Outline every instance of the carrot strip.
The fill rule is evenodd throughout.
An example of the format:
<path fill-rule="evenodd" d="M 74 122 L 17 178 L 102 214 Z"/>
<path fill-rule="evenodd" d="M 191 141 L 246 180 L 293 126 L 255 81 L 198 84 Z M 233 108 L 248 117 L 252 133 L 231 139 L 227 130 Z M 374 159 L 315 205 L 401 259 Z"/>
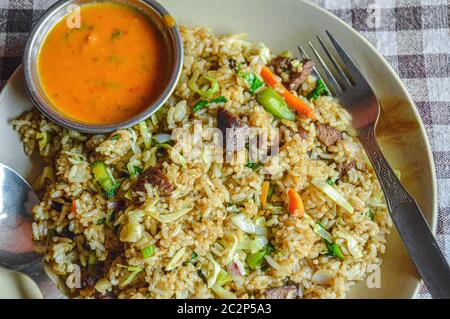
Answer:
<path fill-rule="evenodd" d="M 299 112 L 305 114 L 307 117 L 312 118 L 314 114 L 314 112 L 312 108 L 308 105 L 301 99 L 290 92 L 286 90 L 286 91 L 283 95 L 287 104 L 294 108 Z"/>
<path fill-rule="evenodd" d="M 272 87 L 274 87 L 279 83 L 272 72 L 267 66 L 263 66 L 260 73 L 263 79 L 266 83 Z"/>
<path fill-rule="evenodd" d="M 71 204 L 71 212 L 76 214 L 76 203 L 74 199 Z"/>
<path fill-rule="evenodd" d="M 267 198 L 269 190 L 270 185 L 269 181 L 265 181 L 262 186 L 261 196 L 260 201 L 262 206 L 265 207 L 265 206 L 267 202 Z"/>
<path fill-rule="evenodd" d="M 288 191 L 288 196 L 289 200 L 288 209 L 291 215 L 293 216 L 302 217 L 304 214 L 304 205 L 302 200 L 300 196 L 294 189 L 290 188 Z"/>
<path fill-rule="evenodd" d="M 278 81 L 275 76 L 270 69 L 265 65 L 261 70 L 260 74 L 266 84 L 276 89 L 276 91 L 282 95 L 288 105 L 310 118 L 313 118 L 314 114 L 314 110 L 301 99 L 293 94 L 283 86 L 283 84 Z"/>

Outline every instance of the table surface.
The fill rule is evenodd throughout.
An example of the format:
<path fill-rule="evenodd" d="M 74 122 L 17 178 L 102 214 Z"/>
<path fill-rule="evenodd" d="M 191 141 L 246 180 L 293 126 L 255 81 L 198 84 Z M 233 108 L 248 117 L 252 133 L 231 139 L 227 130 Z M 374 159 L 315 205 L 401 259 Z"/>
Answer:
<path fill-rule="evenodd" d="M 450 254 L 450 53 L 450 5 L 448 0 L 309 0 L 333 13 L 357 30 L 377 48 L 399 75 L 415 102 L 427 131 L 436 164 L 439 205 L 437 231 L 436 235 L 438 243 L 449 260 Z M 46 0 L 0 0 L 0 89 L 21 62 L 21 58 L 26 39 L 34 21 L 40 16 L 45 8 Z M 423 284 L 417 298 L 431 298 Z"/>

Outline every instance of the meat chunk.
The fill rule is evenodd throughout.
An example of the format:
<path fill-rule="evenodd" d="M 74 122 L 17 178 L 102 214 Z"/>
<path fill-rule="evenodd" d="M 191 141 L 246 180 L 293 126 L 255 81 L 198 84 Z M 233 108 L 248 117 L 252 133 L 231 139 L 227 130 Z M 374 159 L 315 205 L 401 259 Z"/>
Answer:
<path fill-rule="evenodd" d="M 139 175 L 137 182 L 133 186 L 131 190 L 131 194 L 133 202 L 137 203 L 141 202 L 140 198 L 142 193 L 146 193 L 145 184 L 149 184 L 158 189 L 159 195 L 163 197 L 167 197 L 171 195 L 174 189 L 168 178 L 160 169 L 153 167 L 149 168 Z"/>
<path fill-rule="evenodd" d="M 277 57 L 275 57 L 271 62 L 271 64 L 274 68 L 275 72 L 279 75 L 281 75 L 283 73 L 291 73 L 292 70 L 291 59 L 287 57 L 279 56 Z"/>
<path fill-rule="evenodd" d="M 218 127 L 221 131 L 223 135 L 225 143 L 225 149 L 228 151 L 233 151 L 235 150 L 240 151 L 245 145 L 245 139 L 246 129 L 247 125 L 231 112 L 222 107 L 217 110 L 217 119 Z"/>
<path fill-rule="evenodd" d="M 81 278 L 81 288 L 83 288 L 94 287 L 98 280 L 98 276 L 95 274 L 88 271 L 86 271 L 82 273 Z"/>
<path fill-rule="evenodd" d="M 307 139 L 308 137 L 308 131 L 306 131 L 303 127 L 299 126 L 298 129 L 298 133 L 302 139 Z"/>
<path fill-rule="evenodd" d="M 297 286 L 293 285 L 285 285 L 287 286 L 283 286 L 271 289 L 266 292 L 265 297 L 268 299 L 295 299 L 298 295 L 298 290 Z"/>
<path fill-rule="evenodd" d="M 303 66 L 301 71 L 299 72 L 292 73 L 290 74 L 288 86 L 290 90 L 295 91 L 307 80 L 314 67 L 314 61 L 306 59 L 304 60 L 303 61 Z"/>
<path fill-rule="evenodd" d="M 126 205 L 126 201 L 122 199 L 118 199 L 120 200 L 112 202 L 111 203 L 109 208 L 112 208 L 115 213 L 125 210 L 127 206 Z"/>
<path fill-rule="evenodd" d="M 317 125 L 317 135 L 319 140 L 328 147 L 334 145 L 337 141 L 342 140 L 342 136 L 341 132 L 330 126 L 319 123 Z"/>
<path fill-rule="evenodd" d="M 103 295 L 104 294 L 97 293 L 95 297 L 97 299 L 115 299 L 117 298 L 115 294 L 111 292 L 107 292 L 107 293 Z"/>
<path fill-rule="evenodd" d="M 337 166 L 337 170 L 340 174 L 341 177 L 345 176 L 352 168 L 356 168 L 356 161 L 352 160 L 351 161 L 347 161 L 339 164 Z"/>
<path fill-rule="evenodd" d="M 60 213 L 62 210 L 64 206 L 64 204 L 54 201 L 52 201 L 51 206 L 52 209 Z"/>
<path fill-rule="evenodd" d="M 314 61 L 308 59 L 302 60 L 302 68 L 299 72 L 298 66 L 294 66 L 294 61 L 297 61 L 296 65 L 299 65 L 299 61 L 295 58 L 290 58 L 279 56 L 270 61 L 272 66 L 273 66 L 276 73 L 281 76 L 284 74 L 288 74 L 288 79 L 284 81 L 287 85 L 290 90 L 295 91 L 306 81 L 308 77 L 311 73 L 314 67 Z"/>

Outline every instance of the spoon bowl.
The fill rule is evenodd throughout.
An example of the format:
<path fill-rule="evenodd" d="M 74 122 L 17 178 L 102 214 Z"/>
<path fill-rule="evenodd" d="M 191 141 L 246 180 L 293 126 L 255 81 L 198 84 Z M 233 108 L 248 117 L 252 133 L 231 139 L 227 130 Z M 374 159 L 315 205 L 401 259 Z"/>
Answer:
<path fill-rule="evenodd" d="M 39 203 L 39 199 L 37 195 L 31 187 L 20 175 L 10 168 L 0 163 L 0 266 L 14 272 L 22 273 L 30 277 L 38 286 L 45 298 L 61 298 L 63 295 L 48 276 L 45 270 L 44 261 L 45 252 L 47 247 L 47 240 L 39 241 L 33 241 L 32 230 L 32 219 L 31 210 L 33 206 Z"/>

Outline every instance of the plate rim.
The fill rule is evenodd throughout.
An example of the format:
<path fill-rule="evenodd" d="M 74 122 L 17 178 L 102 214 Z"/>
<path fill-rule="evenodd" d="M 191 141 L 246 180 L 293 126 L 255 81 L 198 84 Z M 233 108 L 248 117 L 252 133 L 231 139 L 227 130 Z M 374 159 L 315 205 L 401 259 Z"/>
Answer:
<path fill-rule="evenodd" d="M 430 171 L 432 188 L 431 191 L 433 199 L 432 202 L 432 211 L 431 220 L 428 224 L 431 229 L 434 236 L 436 235 L 438 216 L 438 203 L 437 180 L 436 167 L 430 141 L 426 132 L 424 123 L 415 103 L 401 79 L 390 64 L 386 60 L 382 54 L 378 52 L 374 45 L 370 42 L 361 34 L 339 17 L 318 5 L 307 0 L 295 0 L 295 1 L 311 7 L 315 10 L 317 10 L 324 14 L 330 19 L 335 21 L 341 25 L 346 31 L 350 32 L 366 45 L 380 60 L 388 71 L 390 76 L 399 84 L 403 95 L 406 97 L 406 101 L 411 105 L 410 109 L 417 120 L 419 130 L 425 144 L 426 154 L 428 161 L 428 167 Z M 22 71 L 23 67 L 21 63 L 12 73 L 4 84 L 0 91 L 0 101 L 3 100 L 7 88 L 10 88 L 12 82 L 16 81 Z M 416 279 L 416 286 L 411 298 L 416 298 L 420 287 L 421 281 L 420 277 Z"/>

